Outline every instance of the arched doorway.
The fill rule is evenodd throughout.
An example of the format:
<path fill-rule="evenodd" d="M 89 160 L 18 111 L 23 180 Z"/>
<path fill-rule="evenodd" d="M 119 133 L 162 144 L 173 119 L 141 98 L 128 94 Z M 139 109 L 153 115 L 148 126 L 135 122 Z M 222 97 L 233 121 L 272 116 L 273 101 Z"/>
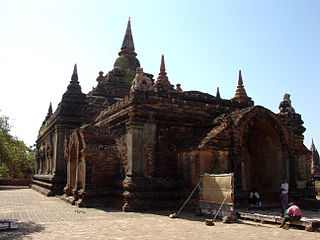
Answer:
<path fill-rule="evenodd" d="M 246 139 L 243 143 L 244 144 L 243 159 L 244 166 L 243 177 L 244 183 L 247 191 L 249 191 L 253 188 L 255 188 L 263 195 L 264 199 L 274 199 L 279 193 L 279 188 L 282 177 L 286 176 L 283 148 L 279 134 L 271 123 L 265 120 L 257 120 L 254 124 L 249 127 Z"/>

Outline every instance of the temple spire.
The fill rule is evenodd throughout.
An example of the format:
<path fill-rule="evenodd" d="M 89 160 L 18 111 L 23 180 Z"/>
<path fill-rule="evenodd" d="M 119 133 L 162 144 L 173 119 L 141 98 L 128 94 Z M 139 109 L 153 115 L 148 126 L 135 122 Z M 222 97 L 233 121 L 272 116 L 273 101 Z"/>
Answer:
<path fill-rule="evenodd" d="M 43 124 L 51 117 L 52 113 L 52 103 L 50 102 L 48 110 L 48 112 L 43 123 Z"/>
<path fill-rule="evenodd" d="M 79 82 L 78 81 L 78 77 L 77 68 L 77 64 L 75 64 L 74 67 L 73 73 L 71 79 L 73 81 Z"/>
<path fill-rule="evenodd" d="M 244 88 L 243 83 L 241 71 L 240 69 L 239 71 L 238 84 L 234 98 L 233 98 L 230 100 L 241 102 L 248 101 L 252 99 L 248 97 Z"/>
<path fill-rule="evenodd" d="M 220 96 L 219 87 L 217 87 L 216 95 L 217 96 L 215 97 L 220 99 L 221 97 Z"/>
<path fill-rule="evenodd" d="M 162 55 L 161 59 L 160 72 L 158 78 L 158 79 L 161 78 L 163 80 L 168 80 L 168 77 L 165 75 L 167 75 L 165 66 L 164 55 Z"/>
<path fill-rule="evenodd" d="M 311 151 L 315 150 L 315 146 L 313 141 L 313 137 L 312 140 L 310 150 Z"/>
<path fill-rule="evenodd" d="M 241 70 L 239 70 L 238 84 L 238 86 L 242 86 L 243 88 L 243 82 L 242 77 Z"/>
<path fill-rule="evenodd" d="M 76 63 L 74 66 L 73 72 L 70 83 L 69 84 L 67 88 L 67 92 L 80 93 L 82 94 L 81 87 L 78 80 L 77 65 Z"/>
<path fill-rule="evenodd" d="M 122 45 L 121 50 L 119 53 L 119 56 L 126 55 L 130 55 L 135 56 L 137 55 L 134 50 L 135 50 L 134 45 L 131 28 L 131 26 L 130 17 L 127 24 L 127 26 L 125 34 Z"/>
<path fill-rule="evenodd" d="M 172 86 L 168 79 L 165 66 L 164 55 L 162 55 L 161 59 L 160 70 L 159 74 L 157 78 L 157 80 L 155 84 L 156 89 L 157 88 L 161 87 L 160 88 L 168 90 L 173 90 L 173 86 L 174 88 L 173 84 Z"/>
<path fill-rule="evenodd" d="M 51 117 L 52 113 L 52 103 L 50 102 L 48 110 L 48 115 L 50 115 Z"/>

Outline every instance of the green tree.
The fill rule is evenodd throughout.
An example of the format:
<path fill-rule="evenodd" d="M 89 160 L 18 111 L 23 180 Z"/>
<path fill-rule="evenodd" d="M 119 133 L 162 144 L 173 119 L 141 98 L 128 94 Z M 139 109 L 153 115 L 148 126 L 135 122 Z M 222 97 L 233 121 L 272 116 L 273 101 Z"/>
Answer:
<path fill-rule="evenodd" d="M 20 141 L 17 137 L 10 135 L 10 128 L 9 121 L 8 117 L 4 116 L 0 116 L 0 173 L 2 178 L 6 178 L 10 177 L 15 178 L 21 178 L 26 171 L 33 169 L 35 157 L 35 154 L 33 150 L 25 145 L 23 141 Z"/>

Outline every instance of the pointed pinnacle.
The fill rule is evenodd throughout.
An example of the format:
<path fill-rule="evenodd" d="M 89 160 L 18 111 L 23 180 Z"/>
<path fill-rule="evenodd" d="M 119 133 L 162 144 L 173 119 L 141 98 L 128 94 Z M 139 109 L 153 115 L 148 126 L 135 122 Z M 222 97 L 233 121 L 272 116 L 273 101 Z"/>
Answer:
<path fill-rule="evenodd" d="M 46 121 L 51 117 L 52 113 L 52 106 L 51 102 L 50 102 L 47 115 L 46 116 L 44 123 Z"/>
<path fill-rule="evenodd" d="M 164 72 L 166 71 L 165 66 L 164 55 L 162 55 L 161 59 L 160 72 L 166 73 Z"/>
<path fill-rule="evenodd" d="M 48 114 L 52 115 L 52 103 L 50 101 L 49 109 L 48 110 Z"/>
<path fill-rule="evenodd" d="M 130 17 L 127 24 L 127 26 L 125 34 L 122 45 L 121 50 L 119 53 L 119 57 L 120 56 L 127 54 L 125 55 L 131 55 L 136 56 L 137 54 L 133 51 L 135 50 L 133 40 L 131 28 L 131 24 Z"/>
<path fill-rule="evenodd" d="M 313 137 L 312 140 L 310 149 L 312 152 L 315 148 L 314 142 L 313 141 Z"/>
<path fill-rule="evenodd" d="M 171 85 L 167 76 L 166 77 L 167 73 L 164 71 L 166 70 L 165 67 L 164 55 L 163 54 L 161 58 L 160 71 L 158 75 L 156 83 L 155 82 L 155 87 L 163 87 L 168 90 L 172 90 L 173 89 L 173 85 Z"/>
<path fill-rule="evenodd" d="M 77 65 L 78 64 L 75 64 L 74 67 L 73 73 L 71 79 L 71 80 L 78 81 Z"/>
<path fill-rule="evenodd" d="M 160 71 L 158 75 L 158 79 L 157 77 L 158 80 L 168 82 L 168 77 L 165 75 L 167 75 L 165 67 L 164 55 L 163 54 L 161 58 Z"/>
<path fill-rule="evenodd" d="M 74 67 L 73 74 L 77 75 L 77 64 L 75 63 Z"/>
<path fill-rule="evenodd" d="M 242 74 L 241 75 L 241 70 L 239 70 L 239 76 L 238 81 L 238 85 L 241 86 L 243 85 Z"/>
<path fill-rule="evenodd" d="M 241 75 L 241 70 L 239 70 L 238 86 L 237 87 L 234 98 L 232 98 L 232 100 L 240 102 L 247 101 L 251 99 L 251 98 L 248 97 L 246 93 L 245 89 L 243 85 L 242 74 Z"/>
<path fill-rule="evenodd" d="M 72 75 L 71 80 L 67 88 L 67 92 L 75 92 L 80 93 L 82 94 L 80 85 L 78 80 L 77 65 L 76 63 L 74 66 L 73 74 Z"/>
<path fill-rule="evenodd" d="M 217 87 L 216 96 L 216 98 L 222 98 L 220 96 L 219 87 Z"/>

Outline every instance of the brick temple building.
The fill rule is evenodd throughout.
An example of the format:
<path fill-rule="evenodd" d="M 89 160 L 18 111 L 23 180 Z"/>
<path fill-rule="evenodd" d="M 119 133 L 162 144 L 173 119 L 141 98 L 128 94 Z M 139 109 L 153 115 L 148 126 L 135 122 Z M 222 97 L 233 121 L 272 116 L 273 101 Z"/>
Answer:
<path fill-rule="evenodd" d="M 47 195 L 62 195 L 63 199 L 79 206 L 119 206 L 126 211 L 152 208 L 157 209 L 175 207 L 178 200 L 184 199 L 199 180 L 199 175 L 206 173 L 235 173 L 235 200 L 247 197 L 247 192 L 255 186 L 264 198 L 278 197 L 281 180 L 287 178 L 290 184 L 290 193 L 297 196 L 311 190 L 311 153 L 303 143 L 305 129 L 301 117 L 292 107 L 289 93 L 285 95 L 279 106 L 279 113 L 275 113 L 261 106 L 255 106 L 253 100 L 246 94 L 240 70 L 234 98 L 230 99 L 221 99 L 218 88 L 216 96 L 197 91 L 183 91 L 178 83 L 175 88 L 170 82 L 166 72 L 164 57 L 161 58 L 160 71 L 155 81 L 152 74 L 144 73 L 136 56 L 129 20 L 119 56 L 116 60 L 113 69 L 106 74 L 100 71 L 95 89 L 86 94 L 81 91 L 76 64 L 69 84 L 56 110 L 53 113 L 51 105 L 39 132 L 37 143 L 36 173 L 33 179 L 33 188 Z"/>

